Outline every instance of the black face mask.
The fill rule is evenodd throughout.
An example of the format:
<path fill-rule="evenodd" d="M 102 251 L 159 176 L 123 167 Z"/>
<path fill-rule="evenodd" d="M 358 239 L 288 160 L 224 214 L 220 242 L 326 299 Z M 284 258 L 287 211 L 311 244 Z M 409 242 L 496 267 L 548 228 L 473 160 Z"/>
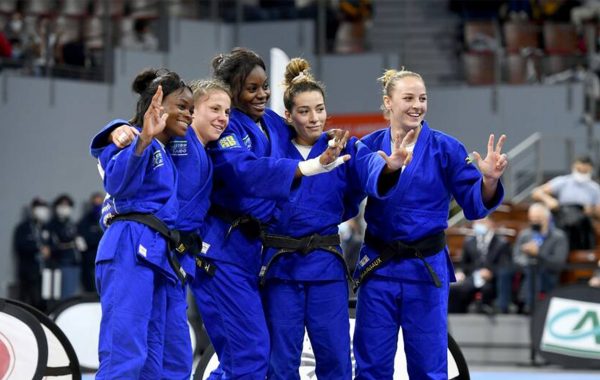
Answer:
<path fill-rule="evenodd" d="M 537 223 L 531 223 L 530 226 L 531 230 L 535 232 L 541 232 L 542 226 L 541 224 Z"/>

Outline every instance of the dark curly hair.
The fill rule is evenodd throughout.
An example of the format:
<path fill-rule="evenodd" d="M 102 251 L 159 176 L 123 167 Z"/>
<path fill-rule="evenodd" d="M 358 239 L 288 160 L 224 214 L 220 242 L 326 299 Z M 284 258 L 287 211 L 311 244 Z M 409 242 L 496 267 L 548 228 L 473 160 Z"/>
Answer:
<path fill-rule="evenodd" d="M 177 73 L 162 68 L 160 69 L 146 69 L 137 75 L 132 84 L 132 90 L 141 96 L 137 102 L 135 116 L 129 121 L 133 124 L 142 126 L 144 115 L 149 106 L 154 95 L 160 84 L 162 86 L 163 96 L 165 99 L 169 94 L 187 89 L 192 92 L 191 88 L 183 81 Z"/>
<path fill-rule="evenodd" d="M 266 71 L 266 66 L 263 60 L 258 54 L 251 50 L 246 48 L 237 47 L 225 54 L 220 54 L 214 57 L 212 61 L 212 65 L 214 72 L 214 77 L 228 85 L 230 87 L 234 106 L 239 106 L 239 97 L 242 91 L 244 82 L 248 76 L 257 65 Z"/>

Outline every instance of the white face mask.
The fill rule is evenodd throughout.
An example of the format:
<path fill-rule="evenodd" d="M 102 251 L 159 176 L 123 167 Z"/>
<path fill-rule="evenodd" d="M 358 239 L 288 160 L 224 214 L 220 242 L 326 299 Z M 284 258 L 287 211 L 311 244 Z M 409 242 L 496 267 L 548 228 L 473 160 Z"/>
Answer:
<path fill-rule="evenodd" d="M 72 213 L 72 207 L 67 205 L 60 205 L 56 207 L 56 213 L 58 217 L 62 219 L 66 219 L 70 217 Z"/>
<path fill-rule="evenodd" d="M 48 207 L 41 206 L 37 206 L 33 208 L 32 213 L 33 217 L 38 221 L 42 223 L 45 223 L 49 221 L 50 217 L 50 211 Z"/>
<path fill-rule="evenodd" d="M 576 182 L 581 182 L 579 183 L 590 181 L 592 177 L 592 176 L 591 172 L 587 173 L 582 173 L 574 170 L 572 173 L 572 175 Z"/>
<path fill-rule="evenodd" d="M 474 224 L 473 226 L 473 230 L 476 235 L 481 236 L 485 235 L 488 231 L 488 227 L 486 225 L 482 224 Z"/>
<path fill-rule="evenodd" d="M 10 26 L 13 32 L 17 33 L 21 32 L 23 24 L 22 20 L 16 19 L 10 21 Z"/>

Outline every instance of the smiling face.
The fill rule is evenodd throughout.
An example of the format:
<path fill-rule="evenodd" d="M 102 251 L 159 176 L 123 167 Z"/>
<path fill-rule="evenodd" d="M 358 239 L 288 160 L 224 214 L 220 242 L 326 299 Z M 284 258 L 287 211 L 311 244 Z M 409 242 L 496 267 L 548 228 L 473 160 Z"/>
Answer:
<path fill-rule="evenodd" d="M 165 133 L 170 137 L 177 136 L 185 136 L 188 127 L 192 120 L 193 106 L 192 94 L 189 88 L 184 88 L 173 92 L 164 98 L 162 105 L 164 109 L 164 112 L 168 114 L 168 117 L 166 121 Z"/>
<path fill-rule="evenodd" d="M 205 95 L 198 98 L 195 103 L 192 127 L 202 143 L 206 144 L 211 141 L 216 141 L 220 136 L 227 126 L 229 119 L 231 100 L 228 94 L 221 90 L 211 90 Z"/>
<path fill-rule="evenodd" d="M 296 142 L 302 145 L 312 146 L 320 136 L 323 131 L 327 116 L 323 96 L 320 91 L 305 91 L 295 95 L 291 112 L 285 111 L 287 121 L 291 124 L 297 133 Z"/>
<path fill-rule="evenodd" d="M 389 112 L 389 117 L 392 127 L 400 128 L 408 132 L 412 129 L 418 128 L 423 120 L 427 111 L 427 95 L 424 82 L 420 78 L 413 76 L 406 76 L 395 80 L 394 87 L 389 95 L 384 96 L 384 105 Z"/>
<path fill-rule="evenodd" d="M 265 70 L 261 66 L 256 66 L 246 78 L 238 95 L 237 100 L 237 107 L 255 121 L 258 121 L 264 115 L 266 108 L 266 104 L 270 96 L 270 90 Z"/>

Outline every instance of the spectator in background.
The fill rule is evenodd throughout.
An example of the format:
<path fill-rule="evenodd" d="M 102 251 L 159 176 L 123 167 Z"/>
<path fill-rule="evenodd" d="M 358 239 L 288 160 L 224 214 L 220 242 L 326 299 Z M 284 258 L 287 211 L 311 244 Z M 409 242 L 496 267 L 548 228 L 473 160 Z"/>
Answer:
<path fill-rule="evenodd" d="M 6 37 L 10 43 L 12 47 L 12 58 L 18 61 L 23 59 L 24 54 L 24 50 L 26 43 L 27 38 L 25 29 L 24 25 L 24 21 L 23 14 L 19 11 L 15 11 L 11 16 L 8 22 L 5 27 L 4 33 Z"/>
<path fill-rule="evenodd" d="M 600 217 L 600 186 L 592 178 L 593 164 L 590 158 L 586 156 L 581 156 L 574 161 L 571 174 L 557 177 L 533 190 L 532 196 L 534 200 L 543 202 L 554 214 L 556 225 L 567 233 L 569 239 L 570 249 L 593 249 L 595 245 L 595 237 L 591 217 Z"/>
<path fill-rule="evenodd" d="M 73 296 L 77 293 L 80 275 L 79 260 L 80 249 L 85 249 L 84 243 L 77 233 L 77 226 L 72 220 L 74 201 L 69 195 L 64 194 L 57 197 L 53 203 L 53 207 L 54 215 L 48 226 L 50 234 L 50 241 L 51 253 L 49 263 L 49 268 L 60 270 L 61 286 L 60 285 L 61 293 L 60 299 L 64 299 Z"/>
<path fill-rule="evenodd" d="M 28 48 L 28 54 L 31 62 L 33 74 L 38 75 L 43 75 L 47 73 L 47 69 L 54 66 L 57 44 L 56 23 L 48 17 L 39 17 L 36 23 L 35 32 L 31 37 L 31 42 Z"/>
<path fill-rule="evenodd" d="M 298 14 L 300 18 L 307 19 L 317 20 L 320 6 L 324 6 L 325 16 L 325 48 L 328 53 L 334 51 L 338 31 L 340 23 L 340 19 L 338 7 L 336 0 L 331 0 L 320 3 L 315 0 L 297 0 L 296 5 L 298 9 Z M 321 25 L 317 22 L 315 32 L 315 46 L 318 46 L 320 33 L 322 33 L 320 29 Z"/>
<path fill-rule="evenodd" d="M 3 31 L 0 31 L 0 58 L 4 59 L 7 58 L 11 58 L 12 56 L 12 46 L 10 42 L 6 36 Z"/>
<path fill-rule="evenodd" d="M 481 306 L 485 307 L 492 312 L 494 301 L 497 297 L 499 310 L 507 314 L 511 296 L 511 273 L 512 253 L 510 243 L 500 235 L 496 234 L 495 223 L 487 217 L 473 222 L 473 230 L 475 235 L 466 239 L 463 246 L 463 252 L 460 266 L 462 270 L 456 273 L 457 282 L 450 287 L 449 312 L 462 313 L 467 312 L 469 306 L 473 301 L 477 292 L 481 292 Z"/>
<path fill-rule="evenodd" d="M 564 232 L 553 225 L 550 210 L 543 203 L 534 203 L 529 207 L 528 216 L 530 226 L 520 232 L 514 245 L 513 256 L 514 261 L 524 275 L 524 280 L 521 285 L 520 300 L 524 302 L 525 311 L 531 310 L 535 294 L 551 292 L 558 283 L 560 274 L 566 263 L 569 251 L 568 241 Z"/>
<path fill-rule="evenodd" d="M 367 30 L 373 13 L 372 0 L 341 0 L 338 5 L 341 16 L 341 20 L 336 37 L 336 52 L 341 53 L 355 53 L 364 51 L 366 47 L 366 40 Z"/>
<path fill-rule="evenodd" d="M 134 20 L 133 31 L 125 35 L 124 36 L 121 41 L 121 47 L 131 49 L 146 51 L 157 51 L 159 46 L 158 39 L 152 32 L 150 26 L 150 20 L 145 18 L 139 18 Z"/>
<path fill-rule="evenodd" d="M 84 292 L 96 292 L 95 283 L 95 259 L 98 246 L 103 233 L 99 223 L 104 196 L 102 193 L 93 193 L 90 198 L 89 202 L 87 206 L 87 210 L 78 224 L 78 233 L 86 243 L 81 252 L 81 282 Z"/>
<path fill-rule="evenodd" d="M 41 274 L 42 262 L 50 257 L 49 239 L 50 235 L 46 225 L 50 218 L 50 210 L 46 201 L 39 198 L 34 198 L 31 203 L 24 221 L 17 226 L 14 232 L 13 246 L 17 261 L 17 277 L 19 289 L 19 299 L 41 310 L 45 309 L 41 294 Z"/>

